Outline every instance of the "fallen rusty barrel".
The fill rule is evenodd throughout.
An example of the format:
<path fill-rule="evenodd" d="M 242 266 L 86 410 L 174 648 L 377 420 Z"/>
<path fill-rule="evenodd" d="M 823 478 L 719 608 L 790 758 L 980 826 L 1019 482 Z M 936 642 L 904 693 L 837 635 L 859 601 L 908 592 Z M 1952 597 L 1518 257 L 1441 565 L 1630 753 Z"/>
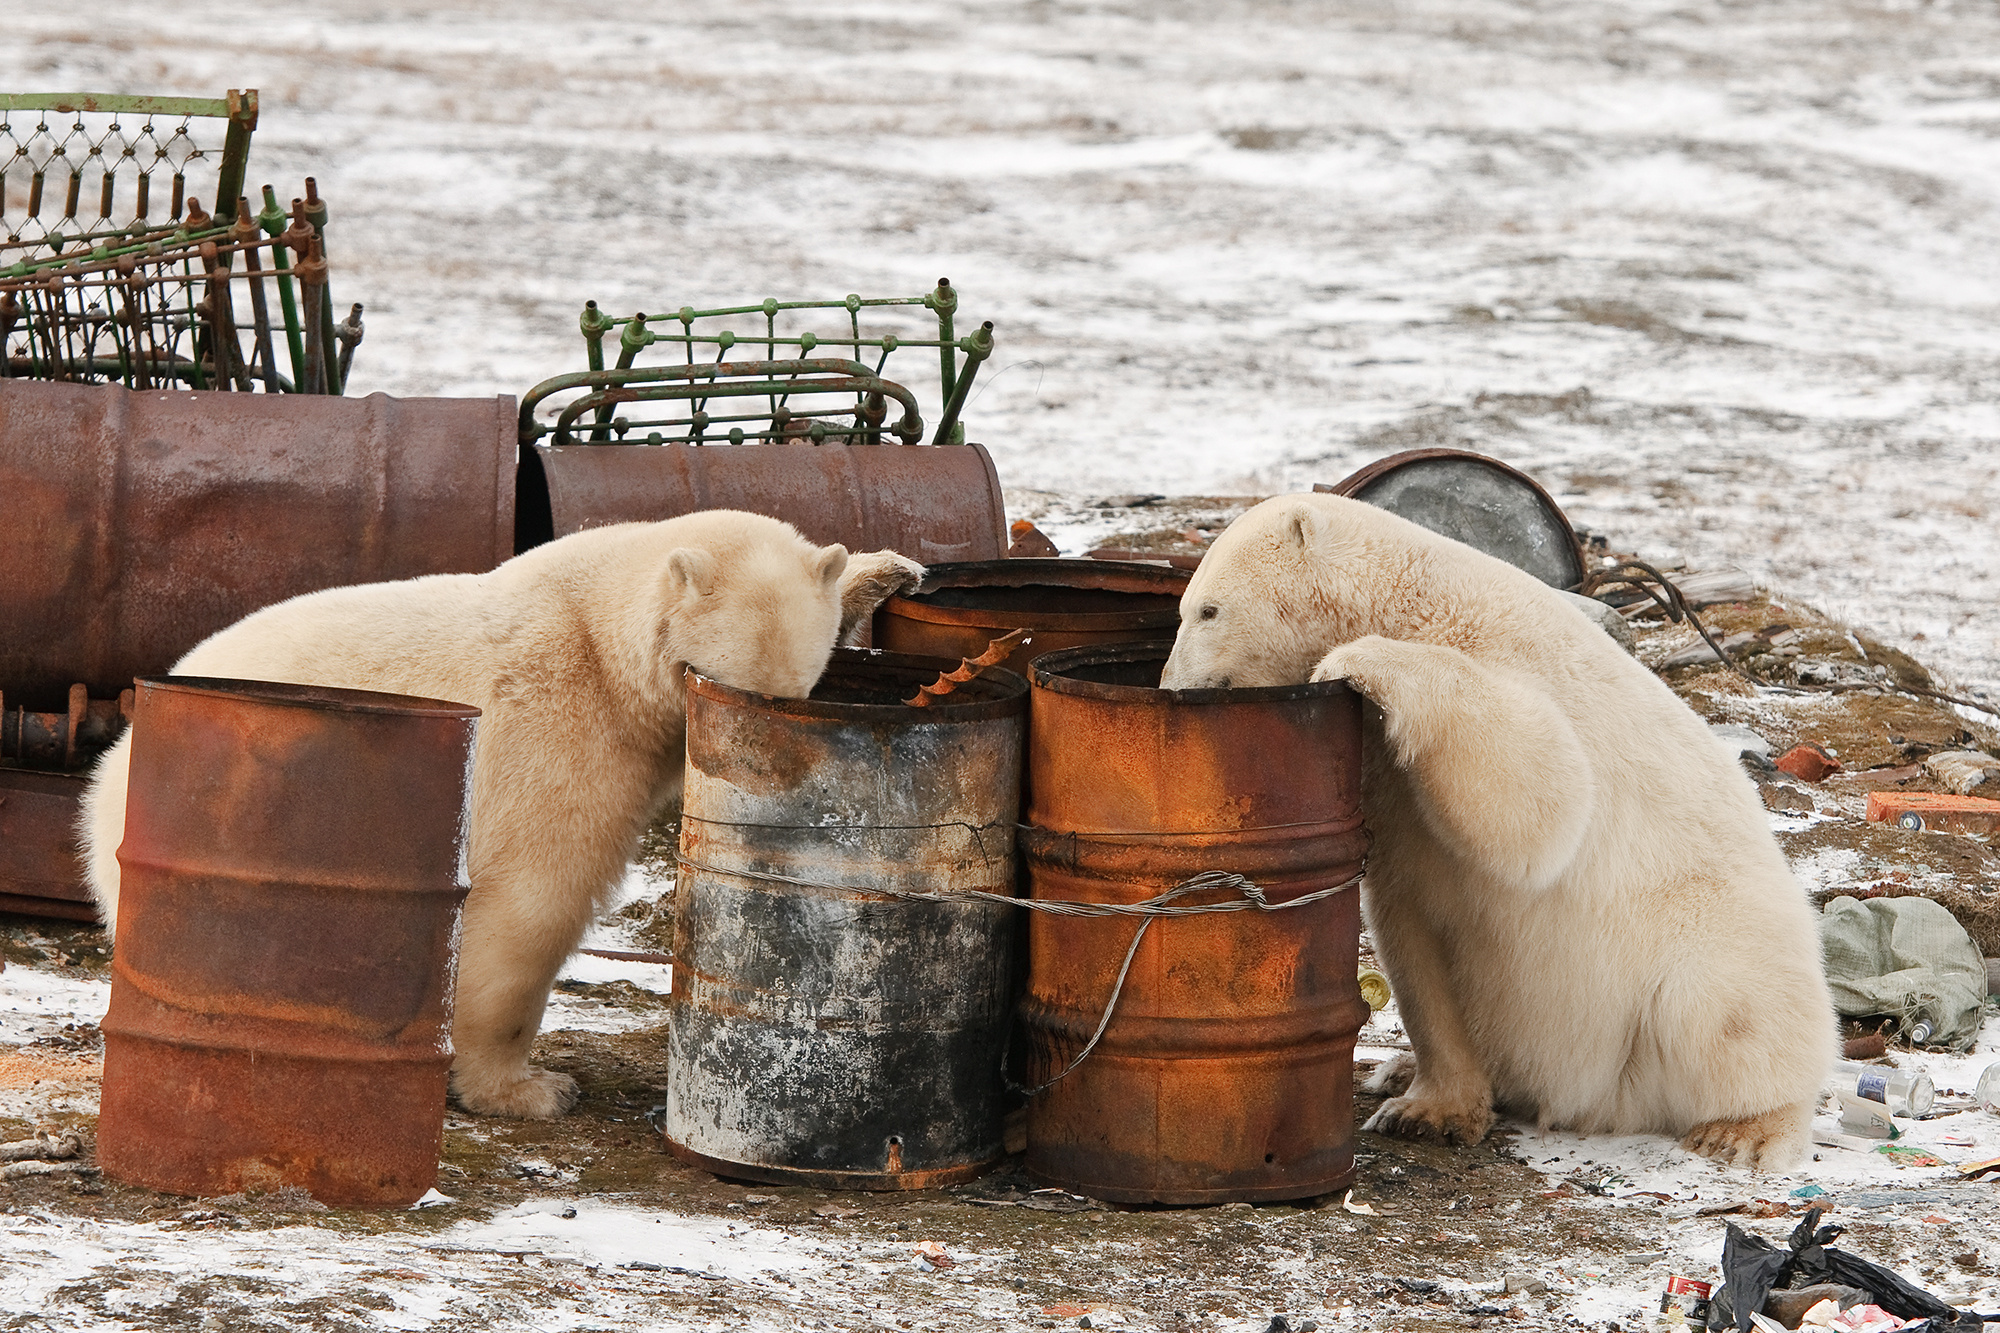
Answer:
<path fill-rule="evenodd" d="M 809 700 L 774 699 L 690 675 L 680 875 L 674 896 L 676 966 L 663 1131 L 676 1157 L 728 1177 L 849 1189 L 922 1189 L 975 1178 L 1002 1155 L 1001 1057 L 1015 986 L 1017 911 L 1003 903 L 909 901 L 894 894 L 970 890 L 1011 895 L 1027 682 L 1007 671 L 991 670 L 924 708 L 901 703 L 957 662 L 848 649 L 839 651 Z"/>
<path fill-rule="evenodd" d="M 853 550 L 893 549 L 921 562 L 994 558 L 1007 548 L 1004 509 L 997 473 L 985 447 L 978 445 L 825 444 L 524 445 L 521 451 L 517 550 L 584 529 L 624 521 L 651 521 L 714 508 L 743 509 L 789 521 L 816 544 L 843 543 Z"/>
<path fill-rule="evenodd" d="M 106 1042 L 97 1156 L 107 1175 L 152 1188 L 200 1197 L 297 1185 L 329 1205 L 408 1205 L 435 1184 L 442 1138 L 455 955 L 465 889 L 466 792 L 478 710 L 455 703 L 358 691 L 204 678 L 156 677 L 138 682 L 110 1007 L 101 1025 Z"/>
<path fill-rule="evenodd" d="M 959 658 L 976 656 L 995 638 L 1020 628 L 1030 632 L 1003 663 L 1010 669 L 1026 673 L 1029 663 L 1044 653 L 1077 646 L 1172 640 L 1177 631 L 1179 600 L 1190 578 L 1189 571 L 1140 563 L 1083 559 L 1034 558 L 933 565 L 918 590 L 891 598 L 875 614 L 873 644 L 885 650 Z"/>
<path fill-rule="evenodd" d="M 1027 1169 L 1037 1179 L 1107 1201 L 1188 1204 L 1273 1200 L 1327 1194 L 1353 1179 L 1352 1050 L 1368 1011 L 1357 987 L 1358 894 L 1351 890 L 1293 908 L 1155 919 L 1138 947 L 1099 1045 L 1029 1103 Z M 1259 884 L 1273 903 L 1344 883 L 1360 871 L 1367 843 L 1360 812 L 1361 736 L 1359 698 L 1340 682 L 1257 689 L 1166 691 L 1157 688 L 1167 644 L 1072 649 L 1040 658 L 1032 671 L 1028 812 L 1020 839 L 1033 899 L 1139 903 L 1204 872 L 1235 872 Z M 1083 1050 L 1102 1019 L 1138 924 L 1130 919 L 1064 917 L 1030 913 L 1029 983 L 1022 1009 L 1030 1086 L 1052 1080 Z"/>

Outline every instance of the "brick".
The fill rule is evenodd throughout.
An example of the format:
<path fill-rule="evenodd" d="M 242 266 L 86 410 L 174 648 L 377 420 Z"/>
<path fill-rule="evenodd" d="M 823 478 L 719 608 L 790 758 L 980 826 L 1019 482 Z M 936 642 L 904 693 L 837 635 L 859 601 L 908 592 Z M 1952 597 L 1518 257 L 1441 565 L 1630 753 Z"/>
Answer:
<path fill-rule="evenodd" d="M 1866 819 L 1875 822 L 1894 822 L 1908 827 L 1955 833 L 1990 835 L 2000 831 L 2000 801 L 1946 794 L 1886 791 L 1873 791 L 1868 794 Z"/>

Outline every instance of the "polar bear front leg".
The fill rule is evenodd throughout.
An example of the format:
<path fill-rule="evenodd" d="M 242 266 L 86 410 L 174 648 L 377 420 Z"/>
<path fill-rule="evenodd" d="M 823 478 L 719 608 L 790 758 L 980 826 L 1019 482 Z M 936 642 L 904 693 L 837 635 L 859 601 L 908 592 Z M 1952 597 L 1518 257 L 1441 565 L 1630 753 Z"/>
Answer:
<path fill-rule="evenodd" d="M 522 902 L 489 880 L 468 901 L 461 942 L 452 1036 L 455 1053 L 451 1074 L 451 1092 L 465 1109 L 478 1114 L 524 1118 L 552 1118 L 566 1113 L 579 1099 L 579 1087 L 570 1076 L 530 1065 L 529 1056 L 540 1026 L 550 989 L 583 929 L 580 923 L 573 932 L 520 910 Z"/>
<path fill-rule="evenodd" d="M 1497 881 L 1536 891 L 1553 883 L 1580 850 L 1594 804 L 1591 766 L 1573 725 L 1551 697 L 1529 680 L 1489 667 L 1454 648 L 1369 635 L 1332 649 L 1313 672 L 1312 681 L 1345 680 L 1382 710 L 1385 734 L 1397 766 L 1411 776 L 1427 824 L 1457 854 L 1488 871 Z"/>
<path fill-rule="evenodd" d="M 1440 942 L 1414 903 L 1385 901 L 1386 895 L 1376 894 L 1370 898 L 1369 922 L 1378 957 L 1387 972 L 1403 1025 L 1411 1037 L 1414 1059 L 1392 1058 L 1369 1080 L 1370 1091 L 1399 1091 L 1364 1124 L 1364 1130 L 1401 1137 L 1474 1144 L 1483 1139 L 1493 1120 L 1490 1084 L 1469 1038 Z"/>

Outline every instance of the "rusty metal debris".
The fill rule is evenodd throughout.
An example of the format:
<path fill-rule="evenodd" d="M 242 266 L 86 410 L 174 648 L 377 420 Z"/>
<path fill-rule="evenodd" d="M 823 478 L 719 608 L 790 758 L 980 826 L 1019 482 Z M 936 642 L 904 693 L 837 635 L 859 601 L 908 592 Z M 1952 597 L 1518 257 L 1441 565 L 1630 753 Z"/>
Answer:
<path fill-rule="evenodd" d="M 336 326 L 327 290 L 326 207 L 311 177 L 289 211 L 279 208 L 272 186 L 263 188 L 264 208 L 254 216 L 243 190 L 250 137 L 257 120 L 257 93 L 253 89 L 220 99 L 125 97 L 86 94 L 0 95 L 0 215 L 7 237 L 0 245 L 0 377 L 119 383 L 134 389 L 173 388 L 340 394 L 361 332 L 358 313 Z M 191 128 L 209 118 L 227 126 L 220 151 L 200 145 Z M 6 216 L 8 175 L 28 186 L 24 216 Z M 212 189 L 192 193 L 189 168 L 213 162 Z M 65 196 L 60 215 L 45 216 L 45 185 L 53 182 Z"/>
<path fill-rule="evenodd" d="M 809 700 L 772 699 L 691 675 L 679 878 L 674 895 L 676 964 L 662 1129 L 676 1157 L 735 1178 L 860 1189 L 921 1189 L 975 1178 L 1002 1154 L 1000 1059 L 1013 996 L 1017 919 L 1008 901 L 912 901 L 898 894 L 972 890 L 1010 896 L 1027 684 L 1012 673 L 989 670 L 920 712 L 901 701 L 950 662 L 840 649 Z"/>
<path fill-rule="evenodd" d="M 107 1175 L 155 1189 L 206 1196 L 298 1186 L 326 1204 L 408 1205 L 436 1182 L 449 1063 L 453 961 L 466 886 L 462 865 L 469 759 L 479 710 L 448 702 L 305 686 L 170 677 L 141 680 L 137 691 L 111 998 L 107 1014 L 98 1157 Z"/>
<path fill-rule="evenodd" d="M 0 801 L 0 907 L 92 920 L 72 835 L 86 769 L 123 729 L 133 678 L 166 670 L 201 639 L 262 607 L 319 588 L 448 572 L 484 572 L 512 554 L 514 478 L 513 403 L 506 397 L 460 400 L 139 393 L 118 387 L 0 379 L 0 487 L 10 511 L 0 530 Z"/>
<path fill-rule="evenodd" d="M 1093 1055 L 1029 1104 L 1027 1170 L 1039 1179 L 1098 1199 L 1189 1204 L 1302 1197 L 1336 1190 L 1353 1178 L 1352 1045 L 1368 1011 L 1357 986 L 1358 899 L 1351 891 L 1289 911 L 1199 915 L 1159 921 L 1133 954 L 1122 996 Z M 1284 902 L 1348 881 L 1360 871 L 1366 845 L 1359 805 L 1361 741 L 1359 700 L 1340 682 L 1267 689 L 1168 692 L 1156 688 L 1167 644 L 1086 647 L 1038 658 L 1033 671 L 1027 814 L 1020 841 L 1033 899 L 1138 903 L 1205 872 L 1234 872 L 1261 885 L 1269 902 Z M 1030 921 L 1030 977 L 1021 1017 L 1029 1036 L 1028 1082 L 1045 1082 L 1091 1038 L 1132 940 L 1132 926 L 1112 918 L 1074 919 L 1033 914 Z"/>
<path fill-rule="evenodd" d="M 967 443 L 959 420 L 979 367 L 993 351 L 990 322 L 963 339 L 953 334 L 958 291 L 942 278 L 935 290 L 915 297 L 782 301 L 700 310 L 685 306 L 667 315 L 609 316 L 589 302 L 580 320 L 588 369 L 546 379 L 523 396 L 518 420 L 523 459 L 520 549 L 604 523 L 665 518 L 708 508 L 741 508 L 785 519 L 818 543 L 844 542 L 854 549 L 894 549 L 926 563 L 997 558 L 1008 545 L 997 473 L 984 447 Z M 940 357 L 935 428 L 924 425 L 924 392 L 882 375 L 891 354 L 905 349 L 935 349 Z M 640 354 L 657 346 L 679 354 L 678 363 L 638 365 Z M 607 366 L 607 339 L 616 360 Z"/>
<path fill-rule="evenodd" d="M 963 683 L 976 677 L 985 668 L 997 665 L 1005 660 L 1016 643 L 1023 642 L 1028 631 L 1017 629 L 992 640 L 985 651 L 975 658 L 964 658 L 957 669 L 939 674 L 935 681 L 920 688 L 916 694 L 903 701 L 906 705 L 914 707 L 927 707 L 936 699 L 948 697 Z"/>
<path fill-rule="evenodd" d="M 1044 653 L 1077 646 L 1145 641 L 1170 642 L 1177 630 L 1179 599 L 1190 576 L 1184 571 L 1157 566 L 1083 559 L 1042 558 L 982 561 L 932 565 L 918 590 L 887 599 L 874 620 L 874 644 L 890 651 L 963 659 L 981 651 L 997 636 L 1021 629 L 1032 637 L 1016 646 L 1003 665 L 1025 673 L 1031 660 Z"/>

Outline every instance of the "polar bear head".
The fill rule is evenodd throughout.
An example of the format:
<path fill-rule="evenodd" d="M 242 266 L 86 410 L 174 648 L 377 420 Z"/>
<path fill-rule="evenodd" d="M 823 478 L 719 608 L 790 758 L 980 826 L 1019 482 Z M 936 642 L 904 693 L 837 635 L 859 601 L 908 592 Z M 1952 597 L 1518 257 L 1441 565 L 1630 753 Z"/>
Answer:
<path fill-rule="evenodd" d="M 1305 683 L 1330 649 L 1368 634 L 1419 638 L 1477 605 L 1464 565 L 1467 559 L 1500 567 L 1499 563 L 1365 503 L 1324 493 L 1279 496 L 1253 507 L 1228 527 L 1202 560 L 1180 603 L 1180 628 L 1161 683 L 1171 689 L 1277 686 Z"/>
<path fill-rule="evenodd" d="M 813 546 L 786 525 L 772 523 L 772 531 L 748 523 L 727 542 L 678 546 L 667 553 L 662 578 L 669 638 L 666 655 L 675 668 L 682 662 L 704 676 L 733 687 L 780 697 L 803 698 L 811 692 L 827 665 L 842 626 L 841 580 L 850 558 L 844 545 Z"/>

